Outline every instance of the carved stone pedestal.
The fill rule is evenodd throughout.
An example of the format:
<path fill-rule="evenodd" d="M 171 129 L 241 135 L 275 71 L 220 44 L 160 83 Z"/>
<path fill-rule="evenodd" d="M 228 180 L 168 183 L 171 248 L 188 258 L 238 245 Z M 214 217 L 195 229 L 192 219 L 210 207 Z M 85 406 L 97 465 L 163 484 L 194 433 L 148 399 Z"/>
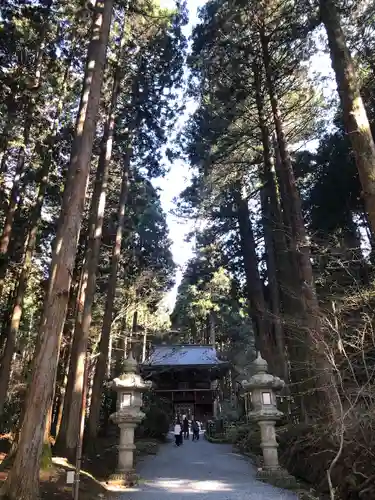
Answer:
<path fill-rule="evenodd" d="M 110 476 L 109 481 L 110 484 L 115 484 L 121 486 L 132 486 L 137 483 L 138 477 L 134 468 L 134 452 L 136 448 L 134 444 L 134 431 L 137 424 L 134 422 L 119 422 L 118 419 L 118 415 L 116 415 L 117 418 L 113 418 L 120 427 L 120 442 L 118 448 L 118 464 L 115 473 Z"/>
<path fill-rule="evenodd" d="M 117 403 L 117 411 L 111 415 L 112 421 L 118 425 L 120 429 L 120 441 L 118 447 L 118 465 L 114 474 L 111 475 L 108 482 L 111 484 L 121 486 L 132 486 L 137 483 L 138 477 L 134 469 L 134 451 L 136 448 L 134 444 L 134 430 L 144 417 L 144 413 L 140 410 L 142 403 L 142 393 L 149 388 L 149 384 L 143 381 L 137 371 L 137 364 L 131 353 L 129 357 L 126 361 L 124 374 L 113 381 L 113 388 L 118 392 Z"/>
<path fill-rule="evenodd" d="M 277 409 L 275 392 L 283 388 L 284 382 L 279 378 L 273 376 L 267 372 L 268 366 L 266 361 L 259 354 L 256 360 L 253 362 L 252 367 L 254 374 L 250 379 L 242 382 L 243 388 L 247 391 L 251 391 L 252 409 L 248 415 L 250 421 L 258 424 L 261 432 L 261 446 L 263 453 L 264 466 L 257 471 L 257 478 L 271 483 L 277 486 L 290 487 L 294 487 L 297 483 L 294 477 L 285 470 L 280 467 L 278 457 L 278 446 L 275 429 L 276 424 L 284 414 Z"/>
<path fill-rule="evenodd" d="M 268 469 L 264 468 L 258 469 L 256 476 L 259 480 L 269 483 L 277 487 L 294 489 L 298 488 L 298 483 L 295 477 L 289 474 L 287 470 L 280 467 L 273 469 Z"/>

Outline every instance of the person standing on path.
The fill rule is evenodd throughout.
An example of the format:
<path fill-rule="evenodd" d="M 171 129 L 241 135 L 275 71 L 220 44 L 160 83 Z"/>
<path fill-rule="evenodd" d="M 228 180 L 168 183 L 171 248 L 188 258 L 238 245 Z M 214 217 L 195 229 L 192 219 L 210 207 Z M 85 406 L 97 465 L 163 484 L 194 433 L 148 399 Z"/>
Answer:
<path fill-rule="evenodd" d="M 200 431 L 198 422 L 194 419 L 193 418 L 192 425 L 192 431 L 193 435 L 192 440 L 199 440 L 199 431 Z"/>
<path fill-rule="evenodd" d="M 182 428 L 179 420 L 177 420 L 175 425 L 174 428 L 175 442 L 176 446 L 180 446 L 182 443 Z"/>
<path fill-rule="evenodd" d="M 183 427 L 184 439 L 189 439 L 189 422 L 186 416 L 185 415 L 183 422 Z"/>

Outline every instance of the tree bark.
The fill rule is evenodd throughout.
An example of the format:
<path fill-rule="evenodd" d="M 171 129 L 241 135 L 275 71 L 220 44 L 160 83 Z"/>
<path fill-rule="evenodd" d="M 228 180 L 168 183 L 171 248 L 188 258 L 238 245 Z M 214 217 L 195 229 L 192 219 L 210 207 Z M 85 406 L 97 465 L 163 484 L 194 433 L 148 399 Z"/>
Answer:
<path fill-rule="evenodd" d="M 0 239 L 0 297 L 2 297 L 8 265 L 8 250 L 13 230 L 13 223 L 19 199 L 19 192 L 21 177 L 25 166 L 26 154 L 29 145 L 30 137 L 30 130 L 33 106 L 30 100 L 25 121 L 23 137 L 23 144 L 19 149 L 16 167 L 11 191 L 9 201 L 6 212 L 3 230 Z"/>
<path fill-rule="evenodd" d="M 7 342 L 4 355 L 1 361 L 0 372 L 0 416 L 2 415 L 10 378 L 11 362 L 13 356 L 23 311 L 23 304 L 32 265 L 32 261 L 37 241 L 37 236 L 41 213 L 45 194 L 48 183 L 48 176 L 52 160 L 53 147 L 57 138 L 58 120 L 62 110 L 64 98 L 67 88 L 67 83 L 70 66 L 69 62 L 63 80 L 63 87 L 61 90 L 61 96 L 57 105 L 56 109 L 54 122 L 51 129 L 51 134 L 48 143 L 45 147 L 43 165 L 39 174 L 40 179 L 38 191 L 30 217 L 30 224 L 28 234 L 26 241 L 26 248 L 23 260 L 22 270 L 19 277 L 15 299 L 6 334 Z"/>
<path fill-rule="evenodd" d="M 268 285 L 270 296 L 270 321 L 273 326 L 274 340 L 277 348 L 278 366 L 278 374 L 283 377 L 286 382 L 289 378 L 287 358 L 286 357 L 284 332 L 281 315 L 281 302 L 279 282 L 282 266 L 278 269 L 277 256 L 277 248 L 281 254 L 280 259 L 284 266 L 287 262 L 288 257 L 283 225 L 280 219 L 276 225 L 276 218 L 279 213 L 274 181 L 272 173 L 273 167 L 271 153 L 270 135 L 265 116 L 264 107 L 264 100 L 262 92 L 261 73 L 261 68 L 258 64 L 254 63 L 253 70 L 255 81 L 255 88 L 259 125 L 262 140 L 263 150 L 263 159 L 264 167 L 261 175 L 264 185 L 261 191 L 262 225 L 263 224 L 267 270 Z"/>
<path fill-rule="evenodd" d="M 7 340 L 7 336 L 9 332 L 9 327 L 8 329 L 13 302 L 14 302 L 15 290 L 11 289 L 8 294 L 6 302 L 7 303 L 6 307 L 1 316 L 1 322 L 0 345 L 0 359 L 4 352 L 5 347 Z"/>
<path fill-rule="evenodd" d="M 76 455 L 77 436 L 81 425 L 80 412 L 83 389 L 86 354 L 90 331 L 92 306 L 96 289 L 96 277 L 100 254 L 100 250 L 108 184 L 109 169 L 112 155 L 112 148 L 115 125 L 116 106 L 119 94 L 122 74 L 122 62 L 125 39 L 124 33 L 125 23 L 122 29 L 121 40 L 118 57 L 118 62 L 114 77 L 110 103 L 104 129 L 90 212 L 89 227 L 89 238 L 82 273 L 79 302 L 83 307 L 82 314 L 77 315 L 74 334 L 75 350 L 72 358 L 74 366 L 71 366 L 69 376 L 73 377 L 73 383 L 69 386 L 72 392 L 70 396 L 71 401 L 69 411 L 63 414 L 63 420 L 67 419 L 66 441 L 63 445 L 63 454 L 73 461 Z M 60 450 L 62 444 L 60 441 Z"/>
<path fill-rule="evenodd" d="M 83 89 L 78 115 L 67 184 L 65 189 L 56 240 L 54 247 L 50 271 L 51 278 L 45 300 L 39 335 L 40 340 L 31 383 L 29 388 L 27 406 L 21 432 L 19 445 L 13 466 L 2 489 L 2 493 L 8 496 L 9 500 L 37 500 L 39 492 L 39 470 L 45 427 L 45 416 L 52 401 L 61 336 L 66 314 L 67 305 L 83 214 L 90 163 L 99 105 L 113 5 L 113 0 L 98 0 L 96 4 L 91 41 L 89 45 Z"/>
<path fill-rule="evenodd" d="M 305 396 L 306 408 L 312 415 L 315 411 L 326 412 L 327 417 L 335 419 L 337 415 L 337 407 L 335 384 L 332 368 L 327 359 L 324 349 L 319 306 L 316 294 L 314 282 L 309 241 L 304 224 L 300 197 L 297 188 L 281 117 L 279 103 L 274 84 L 267 37 L 263 28 L 259 30 L 262 49 L 262 53 L 268 91 L 281 161 L 281 173 L 280 178 L 282 187 L 281 191 L 283 202 L 283 207 L 288 206 L 291 229 L 291 248 L 297 259 L 301 294 L 303 301 L 305 316 L 305 325 L 300 325 L 299 346 L 299 352 L 300 380 L 304 379 L 305 383 L 310 386 Z M 316 389 L 313 394 L 311 389 Z"/>
<path fill-rule="evenodd" d="M 327 34 L 332 66 L 335 73 L 338 91 L 343 111 L 344 122 L 355 156 L 357 168 L 362 186 L 364 199 L 369 219 L 373 232 L 375 232 L 375 146 L 369 122 L 360 91 L 360 86 L 352 58 L 346 42 L 345 36 L 341 26 L 338 10 L 334 0 L 320 0 L 320 12 Z"/>
<path fill-rule="evenodd" d="M 75 458 L 77 437 L 80 426 L 80 411 L 83 387 L 85 361 L 90 331 L 92 306 L 96 289 L 96 277 L 99 258 L 108 183 L 109 168 L 112 155 L 113 133 L 114 135 L 116 106 L 119 93 L 122 74 L 121 65 L 125 40 L 124 33 L 125 25 L 123 26 L 117 66 L 115 72 L 107 119 L 105 124 L 90 211 L 89 228 L 89 238 L 81 276 L 81 283 L 78 301 L 82 309 L 77 313 L 74 334 L 74 345 L 69 372 L 69 379 L 67 387 L 67 404 L 64 408 L 62 419 L 62 430 L 56 446 L 60 453 L 72 460 Z"/>
<path fill-rule="evenodd" d="M 236 204 L 238 225 L 239 229 L 241 248 L 244 264 L 246 279 L 247 294 L 250 307 L 250 315 L 253 322 L 256 342 L 256 349 L 260 351 L 267 361 L 271 363 L 271 357 L 269 341 L 266 330 L 266 314 L 263 289 L 258 267 L 258 259 L 256 253 L 256 247 L 247 200 L 241 194 L 241 187 L 237 186 L 234 191 L 234 199 Z"/>
<path fill-rule="evenodd" d="M 30 131 L 33 120 L 33 114 L 36 104 L 36 100 L 35 95 L 40 86 L 46 34 L 49 26 L 49 19 L 53 0 L 48 0 L 45 5 L 45 9 L 41 26 L 38 49 L 36 55 L 34 72 L 32 80 L 32 95 L 29 88 L 25 108 L 25 118 L 23 132 L 23 143 L 20 147 L 11 191 L 8 206 L 6 212 L 3 230 L 0 239 L 0 298 L 2 297 L 9 260 L 8 251 L 9 244 L 12 236 L 14 222 L 17 206 L 19 202 L 21 177 L 24 171 L 27 152 L 30 144 Z M 2 169 L 6 165 L 1 165 Z"/>
<path fill-rule="evenodd" d="M 128 192 L 128 180 L 129 170 L 132 153 L 131 145 L 129 146 L 124 163 L 124 169 L 117 213 L 117 228 L 111 261 L 111 270 L 108 285 L 106 302 L 99 346 L 99 354 L 96 366 L 93 382 L 90 411 L 87 426 L 87 436 L 90 441 L 96 438 L 99 424 L 102 391 L 106 373 L 107 364 L 109 349 L 111 328 L 113 312 L 117 281 L 117 275 L 120 258 L 125 216 L 125 210 Z"/>
<path fill-rule="evenodd" d="M 143 336 L 142 353 L 141 362 L 144 363 L 146 359 L 147 349 L 147 328 L 145 327 Z"/>

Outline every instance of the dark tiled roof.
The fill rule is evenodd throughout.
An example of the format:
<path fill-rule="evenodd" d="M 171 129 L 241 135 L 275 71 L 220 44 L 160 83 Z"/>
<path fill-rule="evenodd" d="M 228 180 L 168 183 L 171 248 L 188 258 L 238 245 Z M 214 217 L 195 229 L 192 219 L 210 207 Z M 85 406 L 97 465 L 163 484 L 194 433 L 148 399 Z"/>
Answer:
<path fill-rule="evenodd" d="M 216 349 L 210 346 L 186 345 L 161 345 L 159 346 L 155 346 L 149 357 L 144 364 L 146 366 L 190 366 L 208 366 L 224 364 L 224 362 L 218 359 Z"/>

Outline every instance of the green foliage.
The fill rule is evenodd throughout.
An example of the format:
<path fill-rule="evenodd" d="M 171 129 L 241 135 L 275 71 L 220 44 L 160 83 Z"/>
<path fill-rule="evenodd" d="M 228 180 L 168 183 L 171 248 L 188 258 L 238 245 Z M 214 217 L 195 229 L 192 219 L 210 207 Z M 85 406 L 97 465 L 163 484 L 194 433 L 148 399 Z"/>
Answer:
<path fill-rule="evenodd" d="M 250 452 L 255 455 L 262 455 L 262 450 L 260 446 L 260 430 L 257 424 L 253 423 L 245 423 L 240 425 L 236 426 L 231 429 L 229 437 L 234 445 L 236 447 L 243 452 Z"/>
<path fill-rule="evenodd" d="M 21 414 L 21 410 L 24 400 L 25 395 L 24 393 L 24 389 L 20 391 L 16 389 L 9 394 L 6 402 L 4 406 L 4 410 L 1 416 L 0 420 L 0 424 L 1 432 L 5 434 L 12 432 L 18 427 Z"/>
<path fill-rule="evenodd" d="M 161 409 L 155 406 L 153 406 L 146 410 L 146 415 L 144 419 L 141 424 L 140 428 L 137 434 L 146 437 L 154 438 L 164 440 L 169 432 L 170 422 L 169 416 Z"/>
<path fill-rule="evenodd" d="M 172 420 L 172 413 L 168 402 L 162 399 L 152 392 L 144 394 L 143 406 L 143 410 L 145 414 L 145 417 L 136 431 L 136 436 L 144 438 L 152 438 L 164 441 L 169 431 Z"/>

